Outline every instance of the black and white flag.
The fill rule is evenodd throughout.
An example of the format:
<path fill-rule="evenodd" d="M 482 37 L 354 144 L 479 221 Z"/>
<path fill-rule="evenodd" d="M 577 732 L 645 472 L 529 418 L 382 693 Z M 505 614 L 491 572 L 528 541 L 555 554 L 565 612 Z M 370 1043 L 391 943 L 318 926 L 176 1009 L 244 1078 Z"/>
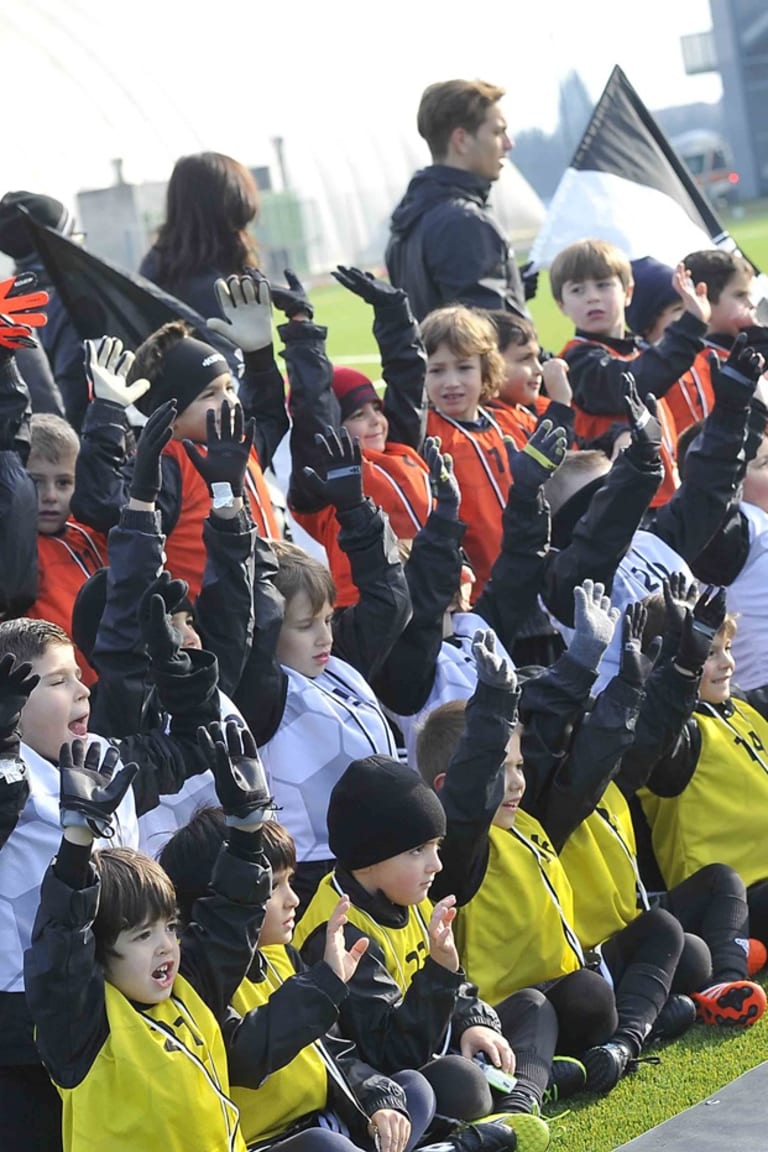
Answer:
<path fill-rule="evenodd" d="M 557 253 L 579 239 L 594 237 L 610 241 L 623 250 L 630 260 L 651 256 L 673 267 L 689 252 L 718 246 L 733 251 L 737 247 L 696 185 L 689 172 L 618 65 L 613 70 L 572 159 L 559 184 L 530 254 L 536 268 L 548 268 Z"/>

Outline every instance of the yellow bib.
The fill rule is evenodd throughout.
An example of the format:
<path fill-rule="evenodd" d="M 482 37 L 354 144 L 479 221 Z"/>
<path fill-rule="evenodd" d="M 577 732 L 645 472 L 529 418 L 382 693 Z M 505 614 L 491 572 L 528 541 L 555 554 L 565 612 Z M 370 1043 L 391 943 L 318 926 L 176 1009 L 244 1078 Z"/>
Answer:
<path fill-rule="evenodd" d="M 564 975 L 581 967 L 583 960 L 575 932 L 570 926 L 573 919 L 573 895 L 566 873 L 539 823 L 527 813 L 519 811 L 514 828 L 509 831 L 491 826 L 488 865 L 480 888 L 470 902 L 459 910 L 456 923 L 456 938 L 463 966 L 470 980 L 478 986 L 480 997 L 494 1006 L 520 988 Z"/>
<path fill-rule="evenodd" d="M 233 1087 L 231 1096 L 240 1110 L 241 1125 L 245 1139 L 249 1144 L 268 1140 L 283 1132 L 302 1117 L 323 1110 L 327 1105 L 328 1085 L 326 1067 L 318 1049 L 311 1043 L 285 1066 L 275 1071 L 256 1089 Z M 291 960 L 283 945 L 273 945 L 259 949 L 266 962 L 266 978 L 256 984 L 247 979 L 241 983 L 232 1000 L 233 1007 L 241 1016 L 264 1005 L 278 988 L 296 974 Z"/>
<path fill-rule="evenodd" d="M 570 836 L 560 854 L 560 858 L 572 885 L 574 896 L 575 927 L 582 946 L 587 949 L 595 947 L 632 922 L 648 901 L 637 870 L 635 837 L 628 805 L 618 786 L 610 782 L 596 808 Z"/>
<path fill-rule="evenodd" d="M 387 970 L 404 996 L 414 975 L 423 965 L 429 953 L 428 925 L 433 911 L 433 904 L 427 898 L 409 909 L 408 921 L 401 929 L 384 926 L 352 903 L 347 914 L 348 920 L 380 947 Z M 335 877 L 335 872 L 324 877 L 296 928 L 293 943 L 299 950 L 307 938 L 318 926 L 326 924 L 343 893 Z"/>
<path fill-rule="evenodd" d="M 733 701 L 735 711 L 727 719 L 713 709 L 695 714 L 702 742 L 698 763 L 689 783 L 679 796 L 661 799 L 643 788 L 637 792 L 651 829 L 654 853 L 667 886 L 672 887 L 709 863 L 723 863 L 735 868 L 747 885 L 768 878 L 768 850 L 765 831 L 768 820 L 768 724 L 756 710 L 744 701 Z"/>
<path fill-rule="evenodd" d="M 209 1009 L 185 978 L 177 976 L 169 1000 L 140 1012 L 113 985 L 105 983 L 105 1000 L 110 1034 L 86 1076 L 75 1089 L 57 1088 L 63 1100 L 63 1152 L 246 1152 L 236 1106 L 229 1097 L 227 1062 L 221 1030 Z"/>

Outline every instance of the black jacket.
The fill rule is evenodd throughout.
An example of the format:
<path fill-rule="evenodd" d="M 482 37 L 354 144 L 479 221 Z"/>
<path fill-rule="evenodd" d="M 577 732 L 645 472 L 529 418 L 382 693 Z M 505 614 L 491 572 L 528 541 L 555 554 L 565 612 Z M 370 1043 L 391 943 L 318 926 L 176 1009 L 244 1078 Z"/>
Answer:
<path fill-rule="evenodd" d="M 452 1046 L 456 1046 L 461 1034 L 470 1026 L 481 1025 L 500 1032 L 499 1020 L 494 1010 L 477 996 L 477 990 L 462 971 L 452 972 L 428 958 L 414 975 L 404 996 L 387 970 L 385 958 L 379 946 L 372 939 L 348 986 L 350 996 L 340 1005 L 339 1023 L 344 1034 L 354 1040 L 363 1059 L 386 1074 L 393 1074 L 407 1068 L 418 1069 L 440 1052 L 450 1026 Z M 410 909 L 392 903 L 380 893 L 372 896 L 348 873 L 337 867 L 336 875 L 343 891 L 349 895 L 353 903 L 383 926 L 401 927 Z M 325 925 L 321 925 L 303 942 L 302 955 L 310 964 L 322 957 L 325 945 Z M 344 929 L 346 948 L 365 935 L 355 925 L 347 924 Z"/>
<path fill-rule="evenodd" d="M 32 944 L 25 954 L 25 987 L 40 1053 L 52 1077 L 65 1088 L 77 1086 L 84 1079 L 109 1035 L 104 999 L 104 974 L 95 957 L 95 941 L 91 926 L 98 907 L 100 881 L 88 862 L 89 850 L 66 854 L 68 875 L 66 880 L 60 874 L 65 849 L 74 846 L 62 844 L 59 860 L 48 869 L 41 890 L 41 902 L 33 929 Z M 182 940 L 180 969 L 220 1022 L 225 1018 L 228 1002 L 247 971 L 258 939 L 271 884 L 271 871 L 265 857 L 245 859 L 223 847 L 211 880 L 211 893 L 194 904 L 192 922 L 185 928 Z"/>
<path fill-rule="evenodd" d="M 552 667 L 527 681 L 523 687 L 520 712 L 523 729 L 521 747 L 525 766 L 526 788 L 521 804 L 543 827 L 555 850 L 559 852 L 582 821 L 590 815 L 620 768 L 623 755 L 632 745 L 637 717 L 644 698 L 643 690 L 630 683 L 620 674 L 612 679 L 594 700 L 590 695 L 597 673 L 586 669 L 565 652 Z"/>
<path fill-rule="evenodd" d="M 658 398 L 664 396 L 685 371 L 690 368 L 697 354 L 704 346 L 707 325 L 685 312 L 680 319 L 669 326 L 658 344 L 648 345 L 630 334 L 622 338 L 598 337 L 577 330 L 576 335 L 584 341 L 574 345 L 563 354 L 568 366 L 574 404 L 589 414 L 615 414 L 626 419 L 622 375 L 630 370 L 635 379 L 640 398 L 644 400 L 650 391 Z M 614 350 L 614 355 L 606 350 L 605 345 Z"/>
<path fill-rule="evenodd" d="M 299 953 L 289 945 L 285 948 L 297 974 L 272 993 L 266 1003 L 241 1017 L 231 1008 L 222 1028 L 227 1049 L 230 1085 L 257 1088 L 274 1072 L 284 1067 L 308 1045 L 319 1040 L 343 1079 L 344 1087 L 332 1076 L 328 1076 L 329 1105 L 339 1114 L 358 1138 L 366 1138 L 368 1119 L 379 1109 L 388 1108 L 407 1113 L 405 1092 L 397 1083 L 382 1075 L 361 1059 L 353 1042 L 341 1036 L 336 1026 L 340 1009 L 349 996 L 348 987 L 322 959 L 310 967 L 304 964 Z M 258 984 L 264 977 L 261 964 L 256 963 L 249 973 L 249 979 Z"/>
<path fill-rule="evenodd" d="M 516 722 L 519 691 L 493 686 L 478 681 L 475 691 L 467 702 L 463 735 L 446 771 L 444 782 L 439 794 L 446 816 L 446 834 L 440 849 L 443 870 L 434 879 L 430 892 L 430 898 L 436 901 L 450 894 L 455 895 L 458 907 L 467 904 L 479 890 L 486 873 L 490 850 L 489 831 L 505 790 L 505 765 L 507 744 Z"/>
<path fill-rule="evenodd" d="M 107 574 L 107 599 L 97 629 L 93 651 L 87 653 L 99 675 L 91 717 L 91 729 L 107 737 L 120 737 L 160 725 L 162 710 L 150 680 L 150 664 L 140 633 L 136 607 L 142 595 L 163 566 L 164 537 L 159 531 L 159 513 L 123 508 L 119 525 L 110 530 L 108 541 L 110 564 Z M 248 653 L 253 629 L 252 616 L 253 546 L 256 531 L 246 508 L 230 521 L 211 513 L 202 526 L 207 559 L 201 592 L 195 604 L 196 624 L 206 650 L 215 653 L 218 663 L 218 687 L 230 696 L 235 692 Z"/>
<path fill-rule="evenodd" d="M 420 320 L 434 309 L 453 302 L 488 309 L 504 309 L 527 317 L 521 278 L 508 241 L 487 205 L 492 184 L 473 174 L 447 165 L 435 164 L 416 172 L 391 219 L 391 233 L 385 256 L 388 273 L 392 283 L 406 291 L 416 318 Z"/>

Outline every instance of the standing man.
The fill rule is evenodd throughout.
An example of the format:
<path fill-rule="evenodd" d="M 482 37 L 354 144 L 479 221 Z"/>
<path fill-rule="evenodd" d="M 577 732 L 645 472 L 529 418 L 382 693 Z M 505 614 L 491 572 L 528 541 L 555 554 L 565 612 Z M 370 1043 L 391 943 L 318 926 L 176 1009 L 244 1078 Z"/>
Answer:
<path fill-rule="evenodd" d="M 501 228 L 486 205 L 492 183 L 498 179 L 506 156 L 513 146 L 499 102 L 504 95 L 503 88 L 481 81 L 450 80 L 429 85 L 422 95 L 417 118 L 418 130 L 429 146 L 433 163 L 415 174 L 391 219 L 391 234 L 385 257 L 390 281 L 407 292 L 414 313 L 419 320 L 435 308 L 455 302 L 490 309 L 505 309 L 527 317 L 525 301 L 535 293 L 535 277 L 529 279 L 526 291 L 511 248 Z"/>

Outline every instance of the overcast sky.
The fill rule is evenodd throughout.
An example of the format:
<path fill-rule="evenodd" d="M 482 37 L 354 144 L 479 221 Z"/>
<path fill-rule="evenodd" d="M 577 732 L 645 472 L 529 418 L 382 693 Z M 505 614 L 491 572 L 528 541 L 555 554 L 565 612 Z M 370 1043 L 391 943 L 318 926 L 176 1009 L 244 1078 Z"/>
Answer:
<path fill-rule="evenodd" d="M 165 179 L 177 155 L 208 148 L 228 153 L 251 165 L 274 162 L 270 138 L 283 135 L 290 171 L 301 177 L 310 159 L 321 174 L 355 182 L 355 169 L 375 155 L 385 167 L 388 147 L 411 148 L 414 164 L 426 158 L 415 130 L 415 109 L 426 84 L 455 76 L 487 78 L 507 88 L 505 110 L 513 132 L 537 125 L 551 131 L 556 117 L 559 78 L 576 67 L 596 100 L 614 64 L 619 63 L 649 108 L 720 97 L 717 76 L 685 77 L 679 36 L 710 28 L 708 0 L 593 0 L 588 4 L 562 0 L 484 0 L 277 0 L 25 0 L 0 7 L 0 46 L 5 104 L 4 188 L 25 188 L 49 192 L 69 202 L 77 189 L 112 183 L 111 158 L 122 157 L 127 180 Z"/>

